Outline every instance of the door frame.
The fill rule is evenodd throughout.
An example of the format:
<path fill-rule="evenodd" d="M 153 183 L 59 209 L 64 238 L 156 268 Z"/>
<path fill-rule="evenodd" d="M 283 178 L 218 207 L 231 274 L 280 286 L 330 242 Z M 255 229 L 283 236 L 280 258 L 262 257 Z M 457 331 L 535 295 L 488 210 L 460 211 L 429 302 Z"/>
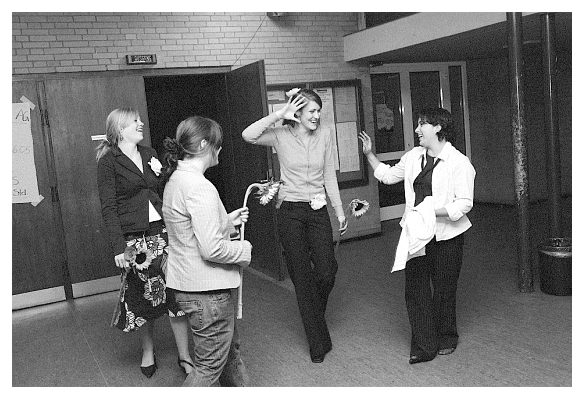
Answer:
<path fill-rule="evenodd" d="M 381 153 L 377 154 L 379 160 L 383 162 L 399 160 L 404 154 L 414 148 L 414 124 L 412 112 L 412 108 L 410 84 L 410 73 L 415 72 L 438 71 L 440 83 L 440 97 L 441 107 L 451 111 L 451 99 L 449 81 L 449 66 L 459 66 L 461 70 L 464 125 L 465 149 L 467 157 L 471 160 L 471 151 L 469 119 L 466 62 L 460 62 L 403 63 L 385 64 L 370 68 L 370 75 L 377 74 L 399 74 L 400 80 L 401 104 L 400 110 L 402 117 L 404 141 L 404 151 Z M 395 206 L 380 207 L 380 221 L 391 219 L 399 218 L 404 214 L 405 204 L 393 205 Z"/>

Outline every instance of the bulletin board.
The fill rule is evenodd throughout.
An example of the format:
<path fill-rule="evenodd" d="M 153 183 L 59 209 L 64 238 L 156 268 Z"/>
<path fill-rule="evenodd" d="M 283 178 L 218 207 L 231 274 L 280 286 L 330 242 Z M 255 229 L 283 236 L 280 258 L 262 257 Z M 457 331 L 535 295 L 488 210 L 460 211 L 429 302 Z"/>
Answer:
<path fill-rule="evenodd" d="M 328 81 L 295 83 L 271 85 L 267 85 L 267 94 L 269 113 L 276 111 L 284 106 L 288 100 L 285 93 L 292 88 L 304 88 L 313 90 L 321 97 L 323 104 L 320 120 L 320 125 L 329 128 L 333 136 L 335 165 L 339 189 L 368 185 L 367 161 L 361 150 L 361 144 L 358 138 L 358 132 L 364 130 L 363 113 L 361 97 L 361 83 L 359 79 L 351 80 Z M 278 162 L 274 162 L 274 169 L 278 172 Z M 273 161 L 278 159 L 273 150 Z"/>

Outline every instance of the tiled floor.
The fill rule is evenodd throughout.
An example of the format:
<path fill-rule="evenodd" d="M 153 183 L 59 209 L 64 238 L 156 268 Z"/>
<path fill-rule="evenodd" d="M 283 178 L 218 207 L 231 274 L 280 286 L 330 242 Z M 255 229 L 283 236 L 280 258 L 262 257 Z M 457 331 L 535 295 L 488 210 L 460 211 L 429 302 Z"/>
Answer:
<path fill-rule="evenodd" d="M 459 347 L 453 355 L 439 357 L 431 362 L 410 366 L 408 360 L 410 331 L 404 304 L 404 272 L 388 273 L 398 235 L 397 221 L 383 222 L 383 234 L 373 238 L 342 243 L 338 252 L 339 271 L 328 309 L 328 321 L 334 346 L 323 364 L 313 364 L 309 361 L 307 346 L 290 281 L 276 282 L 256 273 L 247 272 L 245 276 L 244 315 L 241 325 L 244 358 L 254 386 L 572 386 L 572 296 L 549 296 L 539 291 L 536 250 L 534 250 L 535 292 L 519 293 L 516 286 L 516 227 L 514 207 L 477 205 L 470 214 L 473 226 L 466 236 L 464 264 L 459 283 L 458 304 Z M 12 312 L 12 386 L 179 386 L 184 378 L 176 363 L 176 351 L 168 320 L 162 318 L 156 323 L 155 342 L 159 369 L 150 380 L 140 374 L 140 341 L 138 335 L 122 333 L 108 326 L 117 294 L 113 292 L 85 298 Z M 532 243 L 536 244 L 546 236 L 546 208 L 541 204 L 531 209 Z M 564 215 L 567 234 L 571 234 L 571 199 L 565 203 Z"/>

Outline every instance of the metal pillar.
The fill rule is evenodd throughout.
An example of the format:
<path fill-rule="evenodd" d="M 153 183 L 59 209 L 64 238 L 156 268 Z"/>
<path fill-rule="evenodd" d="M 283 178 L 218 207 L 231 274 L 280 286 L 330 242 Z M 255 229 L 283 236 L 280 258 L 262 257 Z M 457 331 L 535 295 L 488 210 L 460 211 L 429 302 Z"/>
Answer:
<path fill-rule="evenodd" d="M 541 17 L 541 28 L 544 74 L 544 104 L 545 126 L 548 146 L 547 151 L 547 171 L 549 203 L 549 213 L 550 237 L 562 237 L 561 220 L 561 191 L 560 150 L 558 128 L 557 97 L 557 81 L 556 66 L 554 14 L 544 13 Z"/>
<path fill-rule="evenodd" d="M 522 65 L 522 29 L 521 22 L 522 14 L 507 12 L 508 47 L 509 71 L 511 94 L 511 111 L 514 159 L 515 190 L 518 216 L 518 266 L 517 270 L 518 280 L 518 287 L 521 292 L 533 292 L 533 276 L 530 259 L 529 226 L 529 197 L 527 151 L 524 118 L 524 99 Z"/>

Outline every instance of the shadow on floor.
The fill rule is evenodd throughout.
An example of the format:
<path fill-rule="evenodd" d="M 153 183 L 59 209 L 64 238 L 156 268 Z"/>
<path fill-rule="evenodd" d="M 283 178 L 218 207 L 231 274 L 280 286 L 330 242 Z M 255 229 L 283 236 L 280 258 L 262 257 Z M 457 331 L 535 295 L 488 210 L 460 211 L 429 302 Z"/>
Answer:
<path fill-rule="evenodd" d="M 458 321 L 460 344 L 455 353 L 437 358 L 431 362 L 410 366 L 408 362 L 410 331 L 404 303 L 404 271 L 390 274 L 394 249 L 400 233 L 397 220 L 383 222 L 383 234 L 373 238 L 342 243 L 338 251 L 339 270 L 328 308 L 327 316 L 334 347 L 322 364 L 311 364 L 291 282 L 275 282 L 259 273 L 245 273 L 244 318 L 241 322 L 243 354 L 254 386 L 363 386 L 378 387 L 401 386 L 572 386 L 572 296 L 550 296 L 539 291 L 536 252 L 534 248 L 534 293 L 519 293 L 516 281 L 516 225 L 514 207 L 476 205 L 469 215 L 474 227 L 467 233 L 458 294 Z M 176 350 L 168 319 L 162 318 L 156 323 L 155 342 L 159 369 L 150 380 L 140 374 L 140 342 L 138 334 L 126 334 L 108 327 L 117 293 L 113 292 L 12 312 L 12 385 L 20 386 L 179 386 L 184 378 L 176 363 Z M 546 215 L 543 204 L 531 208 L 532 242 L 536 244 L 545 237 Z M 571 234 L 571 207 L 569 199 L 565 210 L 567 235 Z"/>

